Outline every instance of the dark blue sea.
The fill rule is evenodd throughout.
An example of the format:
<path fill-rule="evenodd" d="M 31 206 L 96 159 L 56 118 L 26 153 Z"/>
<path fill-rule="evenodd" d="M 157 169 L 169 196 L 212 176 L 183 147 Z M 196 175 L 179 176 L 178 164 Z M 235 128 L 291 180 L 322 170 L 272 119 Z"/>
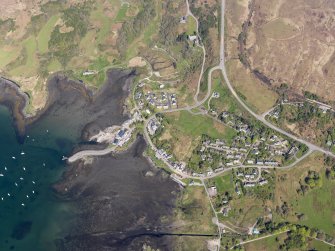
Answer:
<path fill-rule="evenodd" d="M 72 142 L 68 139 L 63 139 L 64 144 L 52 144 L 56 136 L 52 133 L 57 130 L 57 125 L 40 125 L 38 129 L 28 131 L 23 144 L 18 143 L 13 124 L 9 111 L 4 107 L 0 106 L 0 251 L 11 250 L 55 250 L 55 246 L 56 240 L 65 234 L 73 219 L 72 214 L 72 207 L 71 203 L 63 201 L 57 197 L 50 186 L 59 179 L 65 167 L 65 163 L 62 159 L 63 155 L 68 155 L 71 150 Z M 58 134 L 56 140 L 60 140 Z"/>

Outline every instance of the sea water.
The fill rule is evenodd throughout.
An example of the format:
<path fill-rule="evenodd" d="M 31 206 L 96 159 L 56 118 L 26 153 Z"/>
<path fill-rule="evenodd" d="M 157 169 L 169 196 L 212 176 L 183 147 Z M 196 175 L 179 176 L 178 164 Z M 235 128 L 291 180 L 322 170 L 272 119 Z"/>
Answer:
<path fill-rule="evenodd" d="M 20 144 L 17 139 L 10 113 L 5 107 L 0 106 L 0 250 L 37 250 L 56 250 L 56 240 L 64 235 L 71 223 L 72 217 L 71 203 L 63 201 L 56 196 L 50 186 L 59 179 L 65 167 L 65 163 L 61 156 L 68 155 L 71 149 L 71 140 L 63 140 L 68 143 L 66 145 L 49 144 L 54 141 L 53 130 L 52 126 L 37 130 L 28 131 L 24 143 Z"/>

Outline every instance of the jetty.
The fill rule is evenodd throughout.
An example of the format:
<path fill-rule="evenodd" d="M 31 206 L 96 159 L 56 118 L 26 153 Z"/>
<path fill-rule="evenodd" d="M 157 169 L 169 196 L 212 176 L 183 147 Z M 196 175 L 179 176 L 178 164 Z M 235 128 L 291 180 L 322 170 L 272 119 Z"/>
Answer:
<path fill-rule="evenodd" d="M 83 157 L 98 156 L 103 156 L 112 153 L 115 149 L 115 147 L 108 147 L 108 148 L 101 150 L 87 150 L 81 151 L 75 154 L 68 158 L 68 162 L 70 163 L 77 162 L 75 161 L 85 158 Z"/>

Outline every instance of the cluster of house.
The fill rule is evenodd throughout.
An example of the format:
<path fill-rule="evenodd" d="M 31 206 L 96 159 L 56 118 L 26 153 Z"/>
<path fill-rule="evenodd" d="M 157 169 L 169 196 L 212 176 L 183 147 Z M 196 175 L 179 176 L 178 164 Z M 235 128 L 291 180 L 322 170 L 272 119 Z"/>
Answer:
<path fill-rule="evenodd" d="M 160 123 L 156 118 L 152 118 L 148 123 L 148 124 L 147 128 L 150 135 L 154 135 L 159 127 L 160 127 Z"/>
<path fill-rule="evenodd" d="M 144 99 L 142 99 L 143 94 L 141 92 L 137 92 L 135 95 L 135 99 L 137 100 L 139 107 L 141 110 L 144 106 L 145 102 L 147 102 L 150 106 L 160 110 L 167 110 L 172 108 L 176 108 L 178 107 L 176 94 L 172 93 L 162 92 L 157 92 L 157 93 L 148 91 L 144 96 Z"/>
<path fill-rule="evenodd" d="M 250 136 L 252 133 L 251 129 L 250 129 L 249 125 L 243 122 L 240 117 L 239 117 L 234 114 L 225 111 L 220 114 L 219 119 L 223 122 L 229 126 L 233 128 L 238 132 L 245 134 L 246 136 Z"/>
<path fill-rule="evenodd" d="M 125 128 L 121 128 L 117 133 L 114 139 L 113 144 L 117 146 L 122 146 L 130 140 L 132 132 L 131 130 Z"/>
<path fill-rule="evenodd" d="M 211 151 L 216 151 L 223 155 L 223 158 L 228 162 L 224 163 L 227 167 L 228 167 L 236 165 L 241 165 L 247 155 L 248 151 L 246 148 L 241 148 L 233 147 L 226 145 L 225 141 L 218 139 L 217 139 L 213 142 L 210 140 L 204 141 L 202 147 L 200 151 L 202 153 L 207 149 Z M 201 154 L 201 158 L 204 162 L 208 157 L 209 159 L 209 156 L 205 154 Z"/>
<path fill-rule="evenodd" d="M 226 217 L 228 216 L 229 212 L 231 209 L 230 205 L 229 204 L 229 200 L 226 195 L 222 200 L 222 206 L 220 210 L 219 211 Z M 217 190 L 216 186 L 212 186 L 208 188 L 208 194 L 210 197 L 214 197 L 217 196 Z"/>
<path fill-rule="evenodd" d="M 155 157 L 166 162 L 169 164 L 170 168 L 177 170 L 175 171 L 183 172 L 185 170 L 186 164 L 183 162 L 177 162 L 172 160 L 172 155 L 167 153 L 165 150 L 161 149 L 157 149 L 155 152 Z"/>
<path fill-rule="evenodd" d="M 276 109 L 272 111 L 269 115 L 271 117 L 277 120 L 279 119 L 280 115 L 280 110 L 278 109 Z"/>
<path fill-rule="evenodd" d="M 190 35 L 189 33 L 188 38 L 189 40 L 194 43 L 194 44 L 199 45 L 199 37 L 195 34 Z M 180 19 L 180 23 L 182 24 L 186 24 L 187 22 L 188 16 L 182 16 Z"/>
<path fill-rule="evenodd" d="M 262 166 L 264 165 L 267 166 L 279 166 L 280 162 L 272 160 L 275 156 L 293 156 L 299 149 L 286 140 L 276 135 L 273 135 L 268 138 L 262 137 L 254 143 L 249 154 L 248 159 L 245 163 Z M 264 157 L 264 153 L 266 153 L 266 157 Z"/>
<path fill-rule="evenodd" d="M 138 121 L 142 121 L 142 118 L 139 112 L 135 112 L 132 116 L 131 118 L 126 121 L 120 126 L 118 126 L 114 125 L 106 128 L 90 138 L 90 141 L 95 141 L 99 143 L 105 143 L 112 144 L 116 146 L 122 146 L 127 142 L 130 140 L 134 128 L 133 124 L 137 122 Z"/>
<path fill-rule="evenodd" d="M 134 132 L 134 128 L 132 125 L 138 121 L 141 121 L 142 119 L 142 118 L 139 112 L 135 112 L 132 116 L 132 118 L 124 122 L 121 127 L 117 132 L 113 141 L 113 144 L 117 146 L 122 146 L 129 141 L 132 135 L 133 130 Z"/>
<path fill-rule="evenodd" d="M 240 183 L 241 182 L 236 182 L 235 186 L 235 190 L 238 195 L 242 193 L 240 192 L 239 187 L 239 183 L 246 188 L 258 186 L 262 186 L 268 184 L 268 180 L 262 177 L 261 176 L 260 170 L 256 168 L 254 168 L 250 171 L 246 171 L 246 170 L 241 172 L 241 171 L 236 173 L 237 178 L 243 182 Z"/>
<path fill-rule="evenodd" d="M 244 144 L 245 147 L 230 146 L 226 144 L 224 140 L 217 139 L 213 141 L 209 140 L 204 141 L 201 149 L 200 150 L 200 156 L 202 161 L 210 161 L 211 156 L 209 152 L 215 151 L 219 153 L 222 158 L 223 164 L 228 167 L 245 164 L 246 165 L 273 166 L 279 166 L 280 163 L 272 158 L 276 156 L 290 155 L 294 155 L 299 148 L 290 145 L 288 141 L 281 138 L 275 135 L 274 135 L 267 139 L 263 137 L 257 141 L 253 144 L 247 143 Z M 268 158 L 261 157 L 261 151 L 263 154 L 265 151 Z M 239 140 L 241 136 L 236 136 Z M 208 151 L 205 154 L 205 150 L 210 150 Z"/>
<path fill-rule="evenodd" d="M 252 181 L 256 179 L 258 177 L 259 173 L 260 170 L 256 168 L 253 168 L 251 172 L 237 172 L 236 175 L 238 178 L 246 181 Z"/>
<path fill-rule="evenodd" d="M 334 111 L 333 107 L 329 105 L 313 100 L 310 99 L 306 99 L 304 100 L 314 105 L 324 113 L 325 113 L 328 111 Z M 305 104 L 305 102 L 288 102 L 288 100 L 284 100 L 282 103 L 282 105 L 286 105 L 295 106 L 299 108 L 303 107 Z M 280 115 L 280 111 L 279 107 L 277 107 L 269 113 L 269 116 L 277 120 L 279 119 Z"/>
<path fill-rule="evenodd" d="M 243 186 L 247 188 L 250 187 L 254 187 L 258 185 L 262 186 L 268 183 L 269 182 L 265 179 L 260 180 L 255 182 L 245 182 L 244 181 Z"/>

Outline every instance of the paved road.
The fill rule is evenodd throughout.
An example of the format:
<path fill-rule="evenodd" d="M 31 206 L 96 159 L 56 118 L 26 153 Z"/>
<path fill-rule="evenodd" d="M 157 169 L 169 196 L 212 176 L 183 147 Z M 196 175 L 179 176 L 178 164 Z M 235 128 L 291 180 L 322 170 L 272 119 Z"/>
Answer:
<path fill-rule="evenodd" d="M 221 175 L 226 172 L 228 172 L 234 169 L 243 168 L 253 168 L 268 169 L 272 169 L 277 168 L 282 170 L 283 169 L 289 169 L 293 167 L 298 163 L 309 156 L 313 151 L 314 150 L 309 149 L 301 158 L 297 159 L 292 163 L 286 166 L 279 167 L 271 166 L 248 165 L 239 165 L 223 169 L 223 170 L 204 177 L 194 176 L 174 169 L 172 165 L 166 160 L 162 160 L 172 171 L 184 178 L 188 178 L 204 180 L 210 179 Z M 158 150 L 151 140 L 151 139 L 148 133 L 147 127 L 150 120 L 156 116 L 152 115 L 151 117 L 144 122 L 144 137 L 146 141 L 154 151 Z"/>
<path fill-rule="evenodd" d="M 278 233 L 271 234 L 257 238 L 251 240 L 240 242 L 239 244 L 235 245 L 229 249 L 233 249 L 237 246 L 245 244 L 256 241 L 270 237 L 282 234 L 287 232 L 290 230 L 286 230 Z"/>
<path fill-rule="evenodd" d="M 315 151 L 319 151 L 327 155 L 331 156 L 335 158 L 335 154 L 331 152 L 313 144 L 305 140 L 299 138 L 292 134 L 281 129 L 267 121 L 262 115 L 259 115 L 252 111 L 242 100 L 238 95 L 231 84 L 227 75 L 225 64 L 225 59 L 224 36 L 224 26 L 225 4 L 225 0 L 221 0 L 222 9 L 221 10 L 221 33 L 220 40 L 221 38 L 220 45 L 220 64 L 219 66 L 221 70 L 226 84 L 233 95 L 243 108 L 247 110 L 253 117 L 260 121 L 267 126 L 276 131 L 288 137 L 309 147 L 310 150 Z"/>
<path fill-rule="evenodd" d="M 199 23 L 198 19 L 194 16 L 190 9 L 189 0 L 186 0 L 187 10 L 186 16 L 191 16 L 196 22 L 196 28 L 197 34 L 200 39 L 199 43 L 199 47 L 202 49 L 203 53 L 203 58 L 201 70 L 198 82 L 197 89 L 196 93 L 194 97 L 194 100 L 197 104 L 198 100 L 198 95 L 200 91 L 200 87 L 201 81 L 204 71 L 206 56 L 206 51 L 204 46 L 202 43 L 201 39 L 199 35 Z M 201 44 L 203 45 L 200 45 Z"/>

